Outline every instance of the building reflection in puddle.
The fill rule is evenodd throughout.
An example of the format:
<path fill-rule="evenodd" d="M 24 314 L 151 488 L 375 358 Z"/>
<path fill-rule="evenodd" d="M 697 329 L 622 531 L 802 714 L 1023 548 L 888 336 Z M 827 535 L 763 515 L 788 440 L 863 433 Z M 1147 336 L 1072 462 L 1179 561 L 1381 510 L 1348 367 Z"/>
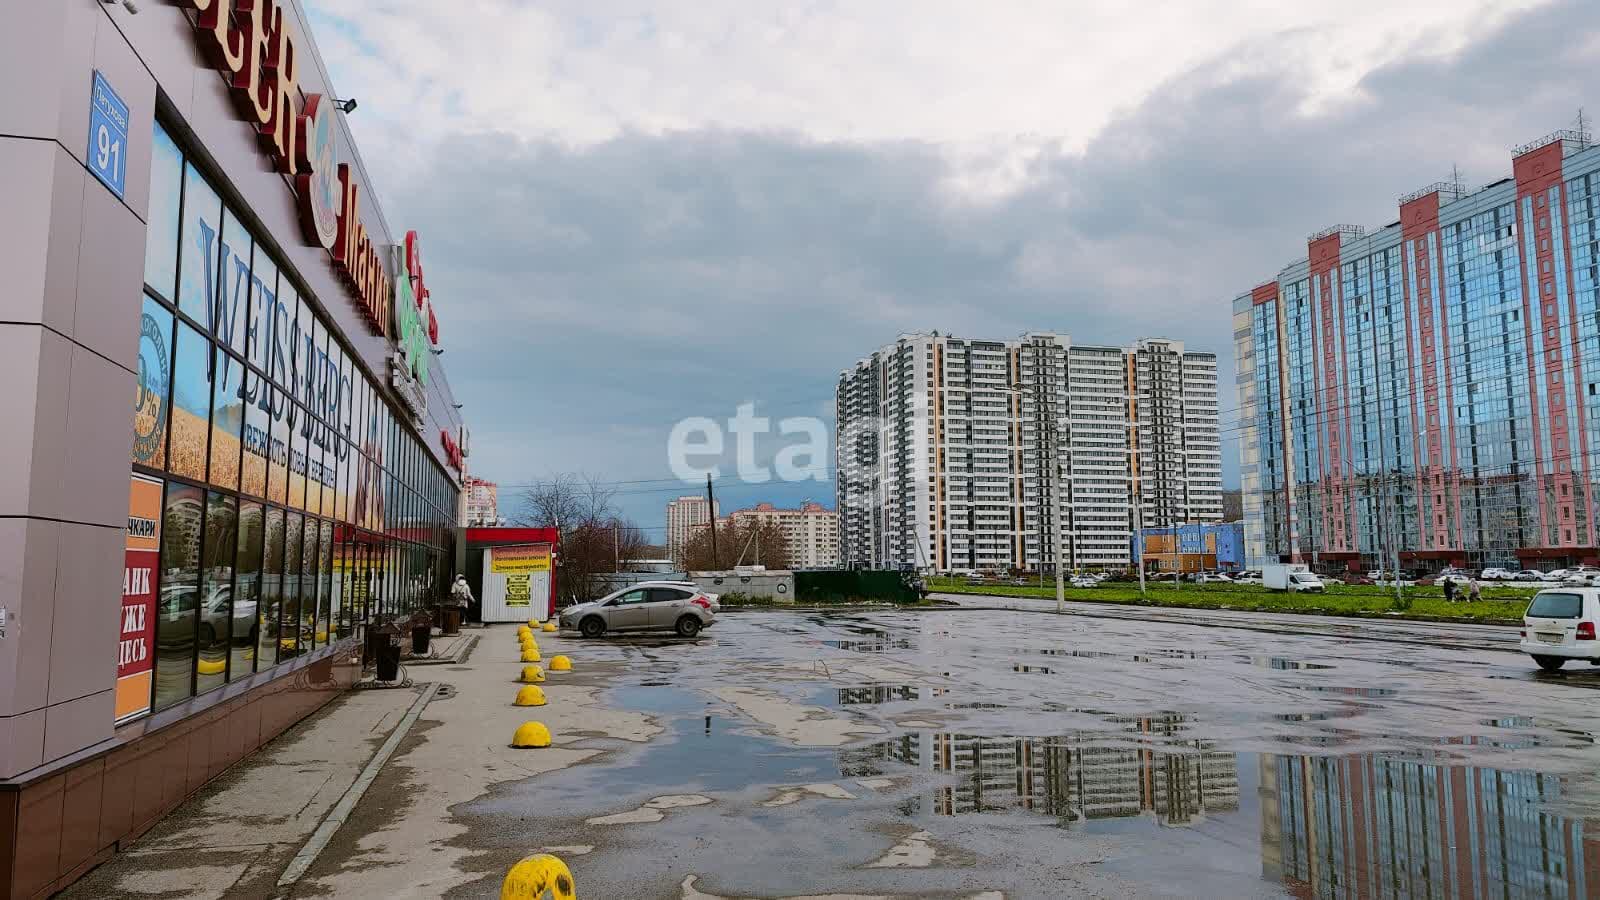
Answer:
<path fill-rule="evenodd" d="M 1545 805 L 1561 797 L 1562 780 L 1535 772 L 1447 766 L 1372 756 L 1312 757 L 1262 755 L 1260 759 L 1261 828 L 1264 876 L 1287 884 L 1297 896 L 1323 898 L 1357 897 L 1586 898 L 1600 893 L 1600 845 L 1596 844 L 1600 821 L 1568 819 L 1551 813 Z"/>
<path fill-rule="evenodd" d="M 1550 811 L 1565 787 L 1559 778 L 1532 772 L 1445 765 L 1377 755 L 1303 756 L 1227 752 L 1208 742 L 1175 738 L 1185 728 L 1181 716 L 1134 719 L 1120 730 L 1167 741 L 1148 745 L 1115 746 L 1108 731 L 1048 736 L 986 736 L 923 730 L 839 753 L 844 776 L 894 775 L 901 766 L 946 777 L 901 805 L 904 813 L 946 816 L 1021 810 L 1056 819 L 1064 828 L 1097 830 L 1108 824 L 1137 843 L 1143 821 L 1146 839 L 1158 842 L 1168 828 L 1198 829 L 1212 837 L 1230 836 L 1216 847 L 1218 853 L 1258 855 L 1262 876 L 1303 898 L 1586 898 L 1600 894 L 1600 820 L 1568 819 Z M 1241 806 L 1241 774 L 1250 793 Z"/>
<path fill-rule="evenodd" d="M 897 738 L 841 752 L 841 767 L 847 775 L 881 774 L 887 770 L 877 763 L 890 760 L 923 771 L 958 776 L 954 782 L 935 786 L 928 798 L 932 813 L 944 815 L 1024 809 L 1057 818 L 1063 823 L 1146 815 L 1161 825 L 1189 825 L 1211 813 L 1237 809 L 1240 801 L 1236 754 L 1216 750 L 1206 742 L 1185 742 L 1166 751 L 1140 746 L 1104 746 L 1108 733 L 1087 733 L 1050 737 L 1022 736 L 981 736 L 947 732 L 911 732 Z M 1138 732 L 1153 735 L 1172 735 L 1185 727 L 1185 716 L 1116 719 L 1117 733 Z"/>

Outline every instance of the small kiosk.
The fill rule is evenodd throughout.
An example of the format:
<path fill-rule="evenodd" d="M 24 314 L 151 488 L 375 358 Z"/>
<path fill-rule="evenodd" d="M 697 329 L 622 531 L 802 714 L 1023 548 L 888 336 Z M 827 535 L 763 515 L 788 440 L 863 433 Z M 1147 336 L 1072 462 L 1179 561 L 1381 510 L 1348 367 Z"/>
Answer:
<path fill-rule="evenodd" d="M 466 564 L 464 573 L 476 599 L 467 616 L 487 623 L 514 622 L 532 619 L 547 620 L 554 616 L 557 581 L 557 561 L 559 554 L 559 531 L 552 528 L 484 527 L 466 529 Z"/>

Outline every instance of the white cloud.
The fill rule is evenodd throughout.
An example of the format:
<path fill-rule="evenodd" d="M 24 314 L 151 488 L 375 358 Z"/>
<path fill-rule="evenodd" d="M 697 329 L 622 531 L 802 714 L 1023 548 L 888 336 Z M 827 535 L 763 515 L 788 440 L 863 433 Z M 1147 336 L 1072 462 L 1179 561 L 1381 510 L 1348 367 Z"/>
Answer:
<path fill-rule="evenodd" d="M 584 145 L 631 132 L 651 134 L 709 128 L 786 131 L 821 140 L 876 141 L 911 139 L 946 144 L 1048 140 L 1079 151 L 1117 112 L 1138 104 L 1157 86 L 1195 65 L 1248 45 L 1278 44 L 1286 76 L 1302 80 L 1307 114 L 1352 99 L 1363 75 L 1403 55 L 1450 53 L 1536 0 L 1346 0 L 1332 5 L 1276 0 L 1155 0 L 1136 5 L 1125 0 L 816 0 L 782 3 L 765 0 L 554 0 L 537 4 L 519 0 L 308 0 L 343 93 L 364 98 L 358 130 L 370 130 L 376 118 L 406 123 L 412 137 L 487 130 Z"/>

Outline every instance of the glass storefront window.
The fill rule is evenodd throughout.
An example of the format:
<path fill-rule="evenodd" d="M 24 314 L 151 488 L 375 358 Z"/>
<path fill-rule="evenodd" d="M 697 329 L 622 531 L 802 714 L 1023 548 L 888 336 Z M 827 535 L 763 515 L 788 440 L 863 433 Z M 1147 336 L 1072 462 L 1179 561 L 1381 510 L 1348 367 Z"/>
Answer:
<path fill-rule="evenodd" d="M 180 275 L 178 295 L 178 308 L 197 323 L 210 323 L 218 274 L 220 251 L 221 198 L 194 166 L 188 166 L 184 178 L 182 241 L 180 245 Z"/>
<path fill-rule="evenodd" d="M 238 627 L 239 618 L 234 603 L 234 566 L 238 542 L 237 500 L 228 495 L 212 492 L 208 495 L 202 558 L 202 579 L 196 667 L 196 694 L 222 686 L 227 679 L 230 645 L 236 634 L 249 635 L 249 619 L 243 628 Z"/>
<path fill-rule="evenodd" d="M 284 504 L 288 499 L 290 430 L 288 419 L 291 402 L 282 389 L 273 386 L 270 390 L 271 423 L 269 439 L 270 443 L 267 490 L 268 498 L 275 503 Z"/>
<path fill-rule="evenodd" d="M 332 522 L 320 521 L 319 550 L 321 575 L 319 592 L 320 604 L 317 620 L 322 633 L 319 637 L 319 643 L 325 643 L 341 636 L 337 633 L 338 613 L 338 596 L 333 584 L 333 560 L 336 549 L 334 543 L 335 530 Z"/>
<path fill-rule="evenodd" d="M 171 395 L 172 342 L 173 315 L 160 304 L 146 295 L 143 299 L 141 316 L 137 387 L 135 393 L 132 462 L 154 468 L 165 466 Z"/>
<path fill-rule="evenodd" d="M 197 614 L 200 597 L 200 555 L 204 507 L 204 498 L 201 489 L 169 481 L 166 490 L 161 537 L 161 567 L 156 637 L 155 709 L 161 709 L 192 696 Z"/>
<path fill-rule="evenodd" d="M 259 613 L 260 626 L 258 630 L 259 643 L 256 655 L 256 667 L 258 671 L 276 664 L 280 629 L 279 625 L 283 594 L 282 580 L 285 551 L 285 512 L 279 507 L 267 507 L 265 515 L 265 545 Z"/>
<path fill-rule="evenodd" d="M 263 505 L 257 502 L 244 501 L 239 504 L 238 533 L 233 615 L 235 631 L 230 641 L 231 655 L 228 670 L 228 680 L 237 680 L 253 673 L 259 636 L 263 631 L 260 609 L 265 522 Z"/>
<path fill-rule="evenodd" d="M 211 395 L 211 344 L 205 337 L 186 324 L 179 323 L 173 379 L 174 383 L 172 408 L 169 468 L 174 474 L 196 480 L 205 480 L 206 471 Z"/>
<path fill-rule="evenodd" d="M 289 411 L 287 417 L 287 437 L 289 441 L 289 464 L 287 504 L 292 508 L 304 510 L 305 506 L 306 490 L 306 466 L 305 411 L 297 402 L 291 401 L 287 404 Z"/>
<path fill-rule="evenodd" d="M 283 565 L 283 599 L 280 614 L 280 634 L 278 659 L 282 661 L 293 657 L 300 651 L 301 637 L 299 631 L 301 612 L 304 520 L 302 514 L 291 512 L 286 514 Z"/>
<path fill-rule="evenodd" d="M 264 379 L 250 370 L 244 370 L 241 388 L 241 399 L 243 410 L 241 481 L 240 488 L 243 493 L 257 497 L 265 497 L 267 488 L 268 456 L 270 452 L 270 420 L 271 389 Z"/>
<path fill-rule="evenodd" d="M 151 177 L 144 281 L 169 301 L 174 298 L 178 263 L 180 208 L 182 195 L 183 161 L 181 153 L 164 128 L 157 122 L 153 131 Z"/>
<path fill-rule="evenodd" d="M 217 486 L 235 490 L 240 487 L 241 439 L 244 416 L 243 385 L 245 370 L 243 361 L 219 348 L 215 353 L 216 363 L 210 437 L 210 482 Z"/>
<path fill-rule="evenodd" d="M 304 529 L 304 542 L 302 554 L 300 618 L 301 652 L 312 650 L 326 638 L 319 640 L 316 636 L 317 631 L 323 624 L 317 617 L 320 599 L 318 595 L 320 584 L 319 570 L 320 554 L 319 546 L 320 532 L 317 521 L 308 517 Z"/>
<path fill-rule="evenodd" d="M 251 271 L 253 240 L 249 232 L 239 221 L 231 209 L 225 209 L 221 242 L 218 281 L 210 324 L 214 336 L 220 345 L 240 356 L 246 355 L 250 318 L 249 297 L 252 285 Z"/>

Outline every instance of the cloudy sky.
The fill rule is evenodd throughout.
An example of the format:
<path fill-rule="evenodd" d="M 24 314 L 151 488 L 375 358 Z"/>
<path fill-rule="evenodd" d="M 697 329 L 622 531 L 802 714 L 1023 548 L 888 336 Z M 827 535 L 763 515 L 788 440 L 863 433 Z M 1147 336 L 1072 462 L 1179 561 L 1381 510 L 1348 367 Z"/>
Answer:
<path fill-rule="evenodd" d="M 1600 53 L 1600 10 L 1589 0 L 1352 0 L 1330 5 L 1261 0 L 791 0 L 305 0 L 339 92 L 361 102 L 351 121 L 390 222 L 422 231 L 449 376 L 474 431 L 472 470 L 508 485 L 571 470 L 625 483 L 621 499 L 643 526 L 660 527 L 662 503 L 678 492 L 666 454 L 671 425 L 689 415 L 725 420 L 746 402 L 762 417 L 828 416 L 838 371 L 903 332 L 935 330 L 991 339 L 1050 329 L 1089 343 L 1169 336 L 1221 355 L 1224 436 L 1234 429 L 1229 301 L 1304 252 L 1306 234 L 1336 222 L 1381 226 L 1398 217 L 1395 197 L 1460 170 L 1469 185 L 1509 176 L 1511 146 L 1572 124 Z M 832 480 L 739 486 L 731 474 L 717 483 L 726 503 L 833 498 Z M 776 435 L 756 447 L 769 458 L 785 444 Z M 1228 448 L 1225 478 L 1236 482 L 1235 449 Z"/>

